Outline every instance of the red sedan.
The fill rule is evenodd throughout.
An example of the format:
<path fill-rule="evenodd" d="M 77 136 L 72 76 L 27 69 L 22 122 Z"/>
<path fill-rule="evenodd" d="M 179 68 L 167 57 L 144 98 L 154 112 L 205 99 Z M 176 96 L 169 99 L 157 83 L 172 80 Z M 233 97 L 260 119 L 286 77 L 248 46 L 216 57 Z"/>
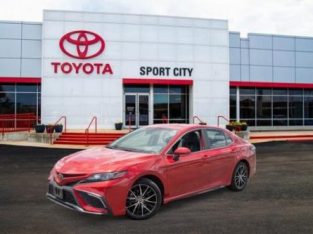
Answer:
<path fill-rule="evenodd" d="M 226 186 L 235 191 L 241 191 L 246 187 L 248 180 L 256 171 L 256 162 L 255 147 L 225 129 L 200 125 L 174 124 L 146 126 L 124 136 L 106 147 L 93 148 L 75 153 L 58 161 L 51 171 L 49 178 L 49 188 L 46 196 L 52 201 L 63 206 L 85 213 L 99 214 L 126 215 L 134 219 L 146 219 L 155 214 L 162 205 L 174 200 L 190 196 Z"/>

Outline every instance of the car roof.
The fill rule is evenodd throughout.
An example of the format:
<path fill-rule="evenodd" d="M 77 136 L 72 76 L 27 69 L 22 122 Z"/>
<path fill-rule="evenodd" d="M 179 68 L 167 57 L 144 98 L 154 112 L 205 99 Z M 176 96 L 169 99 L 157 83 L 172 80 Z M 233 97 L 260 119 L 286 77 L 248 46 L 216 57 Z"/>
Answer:
<path fill-rule="evenodd" d="M 166 128 L 178 130 L 185 130 L 199 128 L 209 128 L 220 129 L 219 127 L 207 125 L 193 124 L 180 124 L 174 123 L 176 124 L 156 124 L 148 126 L 148 127 L 155 128 Z"/>

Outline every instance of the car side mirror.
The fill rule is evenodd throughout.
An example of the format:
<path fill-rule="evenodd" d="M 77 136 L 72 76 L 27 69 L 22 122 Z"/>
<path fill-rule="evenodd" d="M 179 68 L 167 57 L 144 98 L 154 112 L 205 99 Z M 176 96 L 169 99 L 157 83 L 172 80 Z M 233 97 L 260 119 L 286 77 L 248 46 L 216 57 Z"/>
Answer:
<path fill-rule="evenodd" d="M 185 147 L 178 147 L 174 152 L 173 159 L 174 161 L 178 161 L 180 156 L 183 155 L 190 154 L 191 152 L 191 150 L 189 148 Z"/>

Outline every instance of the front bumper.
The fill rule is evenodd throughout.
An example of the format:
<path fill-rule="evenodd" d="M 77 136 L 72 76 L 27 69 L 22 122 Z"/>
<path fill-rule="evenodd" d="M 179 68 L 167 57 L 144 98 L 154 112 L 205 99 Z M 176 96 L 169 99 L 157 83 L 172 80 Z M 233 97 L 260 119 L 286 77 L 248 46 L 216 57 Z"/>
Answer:
<path fill-rule="evenodd" d="M 79 212 L 84 213 L 99 215 L 106 215 L 111 213 L 109 207 L 105 201 L 105 199 L 98 195 L 90 192 L 78 190 L 77 191 L 73 189 L 73 186 L 60 186 L 55 183 L 50 181 L 48 187 L 48 191 L 45 196 L 51 201 L 57 204 L 62 206 Z M 62 196 L 59 197 L 60 193 L 55 193 L 55 188 L 56 188 L 62 191 Z"/>

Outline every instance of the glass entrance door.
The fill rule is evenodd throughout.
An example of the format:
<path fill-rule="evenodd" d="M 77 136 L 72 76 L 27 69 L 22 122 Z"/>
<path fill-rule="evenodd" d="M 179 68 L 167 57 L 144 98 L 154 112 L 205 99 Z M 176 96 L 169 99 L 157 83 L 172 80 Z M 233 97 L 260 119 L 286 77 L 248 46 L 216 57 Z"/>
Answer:
<path fill-rule="evenodd" d="M 124 119 L 125 123 L 126 126 L 135 127 L 135 128 L 149 124 L 149 94 L 139 93 L 125 93 L 125 108 L 124 112 L 125 120 Z"/>

